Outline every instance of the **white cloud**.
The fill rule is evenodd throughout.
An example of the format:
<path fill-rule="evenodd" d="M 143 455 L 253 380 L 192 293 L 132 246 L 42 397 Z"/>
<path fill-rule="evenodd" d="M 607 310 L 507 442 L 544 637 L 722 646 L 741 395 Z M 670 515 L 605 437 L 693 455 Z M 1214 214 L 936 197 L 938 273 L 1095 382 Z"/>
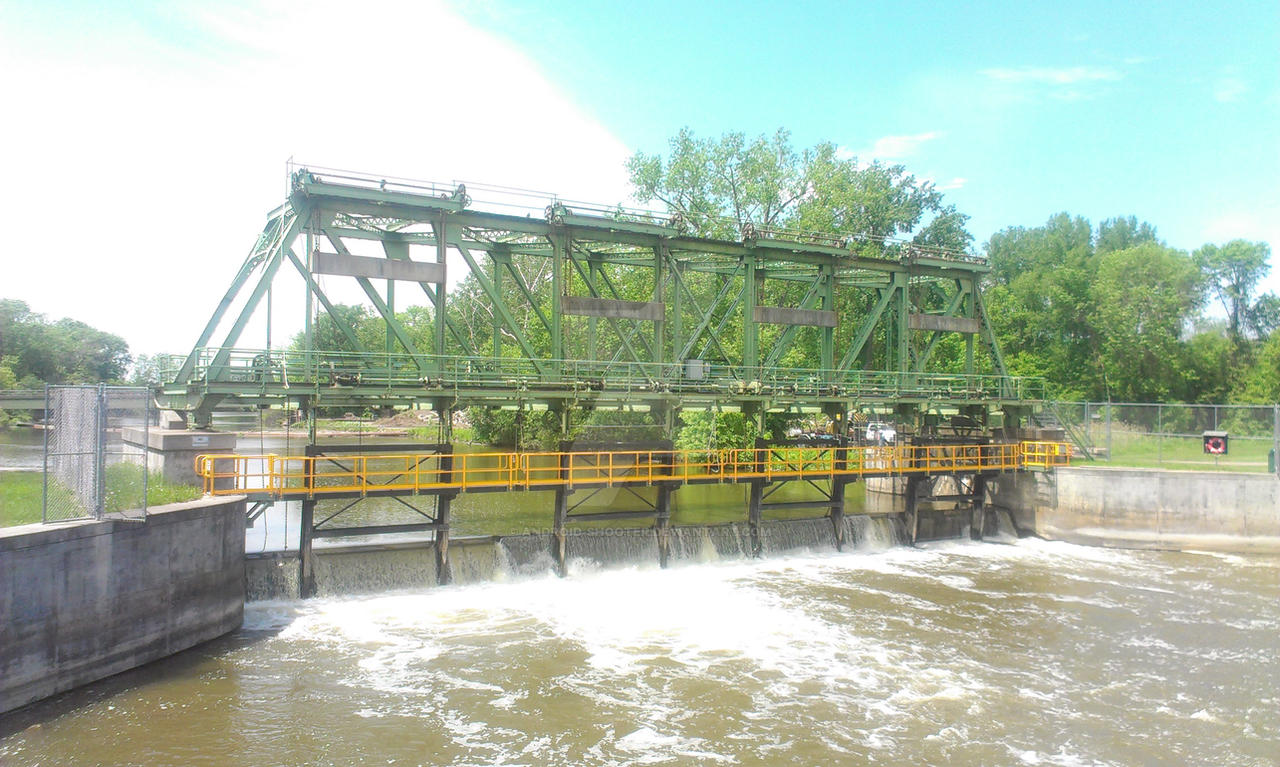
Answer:
<path fill-rule="evenodd" d="M 373 2 L 354 12 L 349 4 L 332 0 L 301 5 L 269 3 L 167 5 L 150 27 L 119 13 L 118 26 L 129 34 L 93 34 L 93 48 L 71 35 L 49 39 L 12 25 L 0 29 L 0 70 L 23 75 L 0 80 L 0 95 L 6 106 L 6 144 L 24 151 L 7 153 L 0 208 L 24 226 L 9 229 L 4 262 L 1 296 L 26 300 L 37 310 L 54 316 L 72 316 L 127 338 L 135 352 L 188 351 L 274 206 L 285 194 L 285 158 L 412 178 L 481 181 L 557 192 L 568 197 L 612 203 L 626 198 L 625 145 L 544 76 L 537 64 L 505 41 L 472 26 L 442 2 Z M 281 343 L 301 325 L 302 282 L 275 293 L 274 342 Z M 251 326 L 241 344 L 261 346 L 266 328 Z"/>
<path fill-rule="evenodd" d="M 915 154 L 919 147 L 928 142 L 938 139 L 944 135 L 941 131 L 930 131 L 922 133 L 909 135 L 892 135 L 879 138 L 868 148 L 856 153 L 860 157 L 871 159 L 889 160 L 902 159 Z"/>
<path fill-rule="evenodd" d="M 1103 81 L 1116 81 L 1122 79 L 1122 74 L 1114 69 L 1079 66 L 1062 68 L 1031 67 L 1011 68 L 992 68 L 981 70 L 981 74 L 993 80 L 1012 83 L 1027 83 L 1060 86 Z"/>
<path fill-rule="evenodd" d="M 963 177 L 954 177 L 948 182 L 936 185 L 936 188 L 940 191 L 945 191 L 956 190 L 964 187 L 968 180 Z"/>
<path fill-rule="evenodd" d="M 1236 101 L 1249 90 L 1247 84 L 1237 77 L 1231 76 L 1225 76 L 1220 78 L 1215 82 L 1213 96 L 1218 102 L 1227 103 Z"/>

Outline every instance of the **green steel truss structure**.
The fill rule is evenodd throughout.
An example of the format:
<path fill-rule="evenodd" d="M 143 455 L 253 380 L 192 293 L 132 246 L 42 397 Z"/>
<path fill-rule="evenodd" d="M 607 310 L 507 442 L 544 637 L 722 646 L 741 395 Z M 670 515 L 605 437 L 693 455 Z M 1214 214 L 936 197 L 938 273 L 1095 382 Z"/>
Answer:
<path fill-rule="evenodd" d="M 873 239 L 845 239 L 743 227 L 739 241 L 693 237 L 683 222 L 650 213 L 553 201 L 537 214 L 500 212 L 474 205 L 464 187 L 397 182 L 347 173 L 303 169 L 293 172 L 289 200 L 274 213 L 187 357 L 175 358 L 160 394 L 161 406 L 189 414 L 190 425 L 205 425 L 218 407 L 293 401 L 304 407 L 381 407 L 415 404 L 443 411 L 475 405 L 524 409 L 622 408 L 651 411 L 657 423 L 671 425 L 679 408 L 823 412 L 839 419 L 860 411 L 892 412 L 899 422 L 992 429 L 1014 426 L 1045 398 L 1043 380 L 1008 377 L 978 286 L 988 267 L 973 257 Z M 301 341 L 285 349 L 241 348 L 241 336 L 283 271 L 301 276 L 307 309 Z M 319 275 L 355 280 L 385 325 L 385 341 L 370 349 L 327 297 Z M 424 298 L 427 326 L 407 327 L 395 304 L 407 289 Z M 327 314 L 345 349 L 315 349 L 319 318 Z M 941 373 L 930 367 L 940 343 L 952 333 L 951 365 L 964 371 Z M 463 300 L 482 310 L 487 338 L 449 305 Z M 458 296 L 455 266 L 463 265 L 472 279 L 466 296 Z M 358 256 L 370 242 L 377 244 L 379 257 Z"/>

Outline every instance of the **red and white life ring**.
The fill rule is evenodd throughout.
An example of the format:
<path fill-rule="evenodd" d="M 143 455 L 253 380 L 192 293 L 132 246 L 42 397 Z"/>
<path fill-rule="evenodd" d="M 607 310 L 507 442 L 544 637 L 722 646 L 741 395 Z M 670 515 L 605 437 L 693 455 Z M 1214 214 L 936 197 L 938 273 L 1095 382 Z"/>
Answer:
<path fill-rule="evenodd" d="M 1226 451 L 1226 443 L 1224 438 L 1215 436 L 1206 438 L 1205 443 L 1205 449 L 1208 454 L 1224 454 Z"/>

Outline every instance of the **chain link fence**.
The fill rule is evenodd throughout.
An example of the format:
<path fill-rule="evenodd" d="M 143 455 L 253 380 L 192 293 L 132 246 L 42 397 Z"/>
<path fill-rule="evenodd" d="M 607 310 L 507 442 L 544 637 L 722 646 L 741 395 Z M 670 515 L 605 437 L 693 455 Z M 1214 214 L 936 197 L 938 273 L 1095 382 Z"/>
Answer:
<path fill-rule="evenodd" d="M 43 521 L 47 523 L 90 518 L 101 519 L 107 514 L 136 519 L 145 518 L 148 480 L 145 453 L 148 431 L 155 413 L 149 392 L 146 388 L 98 386 L 49 386 L 46 390 L 46 421 L 44 455 Z M 124 440 L 126 429 L 141 437 L 128 443 Z"/>
<path fill-rule="evenodd" d="M 1122 466 L 1250 472 L 1277 472 L 1276 457 L 1280 447 L 1280 405 L 1171 404 L 1147 403 L 1058 402 L 1053 405 L 1054 416 L 1077 446 L 1077 457 Z M 1226 453 L 1210 454 L 1205 451 L 1205 432 L 1226 432 Z"/>

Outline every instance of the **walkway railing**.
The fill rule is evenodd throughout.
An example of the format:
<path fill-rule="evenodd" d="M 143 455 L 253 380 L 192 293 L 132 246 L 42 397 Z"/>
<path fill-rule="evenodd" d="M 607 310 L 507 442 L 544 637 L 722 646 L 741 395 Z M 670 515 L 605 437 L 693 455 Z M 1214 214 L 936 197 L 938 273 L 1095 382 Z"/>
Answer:
<path fill-rule="evenodd" d="M 561 488 L 721 482 L 772 481 L 968 473 L 1000 473 L 1028 470 L 1044 470 L 1070 463 L 1070 444 L 1053 442 L 1022 442 L 979 445 L 905 445 L 862 447 L 802 447 L 693 451 L 632 450 L 519 453 L 515 452 L 400 454 L 363 454 L 311 456 L 250 455 L 202 455 L 196 459 L 196 472 L 203 480 L 205 492 L 214 495 L 246 494 L 259 499 L 322 497 L 326 495 L 439 493 L 496 490 L 543 490 Z"/>
<path fill-rule="evenodd" d="M 249 349 L 235 349 L 199 348 L 190 383 L 207 386 L 218 384 L 257 385 L 262 387 L 325 386 L 376 388 L 410 387 L 455 392 L 462 390 L 499 390 L 517 391 L 551 387 L 561 389 L 651 392 L 658 391 L 738 395 L 783 394 L 802 396 L 858 396 L 892 398 L 941 398 L 951 401 L 983 401 L 995 399 L 1041 400 L 1046 397 L 1045 379 L 1006 376 L 775 367 L 751 367 L 694 361 L 662 363 L 451 356 L 416 357 L 406 354 L 314 352 Z M 165 370 L 166 380 L 173 381 L 184 358 L 173 357 Z"/>

